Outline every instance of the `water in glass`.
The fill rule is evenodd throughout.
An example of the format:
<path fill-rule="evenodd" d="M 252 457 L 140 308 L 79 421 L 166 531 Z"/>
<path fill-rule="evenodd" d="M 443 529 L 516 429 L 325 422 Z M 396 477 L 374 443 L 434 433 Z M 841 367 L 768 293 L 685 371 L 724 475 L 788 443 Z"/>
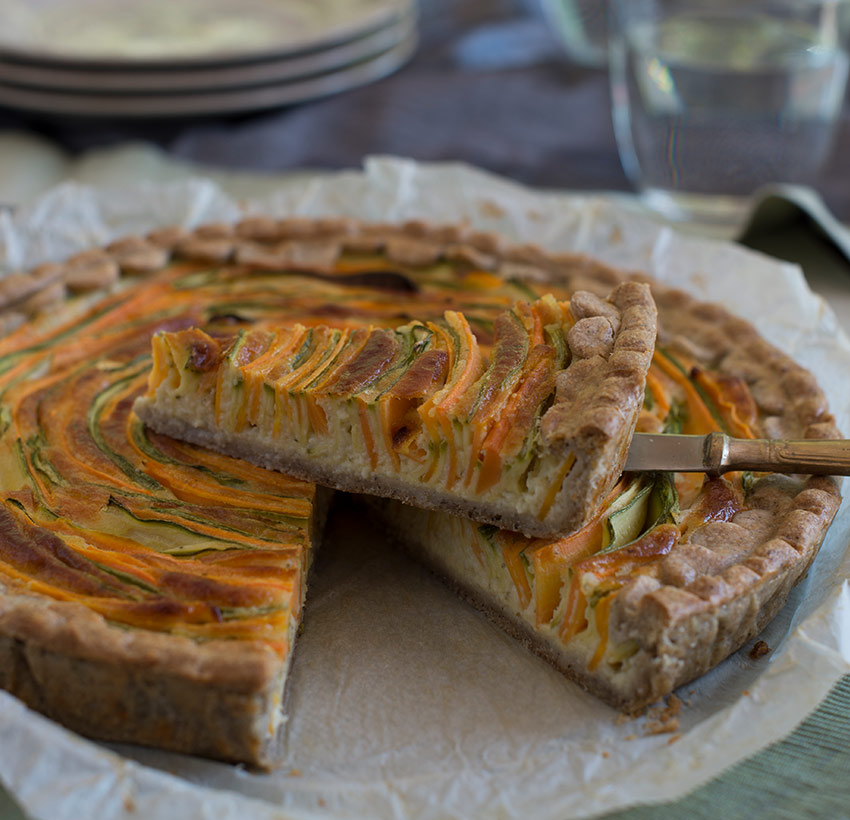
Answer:
<path fill-rule="evenodd" d="M 679 13 L 659 21 L 639 22 L 624 31 L 612 67 L 615 127 L 625 169 L 642 191 L 648 203 L 674 217 L 735 218 L 752 191 L 769 182 L 811 182 L 828 155 L 848 75 L 848 55 L 836 42 L 826 43 L 821 32 L 812 22 L 764 13 L 737 13 L 728 10 Z"/>

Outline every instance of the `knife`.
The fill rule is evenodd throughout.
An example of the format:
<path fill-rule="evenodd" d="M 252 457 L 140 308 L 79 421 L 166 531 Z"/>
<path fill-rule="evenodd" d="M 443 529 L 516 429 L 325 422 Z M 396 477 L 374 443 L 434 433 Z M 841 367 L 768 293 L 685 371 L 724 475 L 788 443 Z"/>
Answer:
<path fill-rule="evenodd" d="M 637 433 L 633 436 L 624 468 L 625 472 L 663 471 L 676 472 L 701 472 L 716 474 L 739 470 L 766 472 L 827 475 L 850 475 L 850 440 L 815 440 L 737 439 L 722 433 L 716 432 L 706 435 L 651 434 Z"/>

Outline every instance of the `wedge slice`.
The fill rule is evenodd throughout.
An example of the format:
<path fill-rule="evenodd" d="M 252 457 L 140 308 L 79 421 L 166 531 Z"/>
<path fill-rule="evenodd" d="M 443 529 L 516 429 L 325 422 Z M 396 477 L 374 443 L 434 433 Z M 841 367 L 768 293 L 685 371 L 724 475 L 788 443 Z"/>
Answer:
<path fill-rule="evenodd" d="M 217 339 L 198 329 L 158 334 L 153 338 L 153 366 L 148 393 L 135 404 L 136 412 L 152 429 L 335 488 L 395 498 L 427 508 L 447 510 L 529 535 L 542 536 L 574 531 L 586 523 L 617 480 L 640 409 L 655 336 L 655 309 L 646 285 L 625 282 L 605 301 L 579 292 L 569 304 L 547 295 L 531 303 L 518 303 L 495 318 L 493 350 L 488 364 L 464 315 L 449 310 L 439 322 L 412 322 L 396 329 L 309 327 L 300 324 Z"/>

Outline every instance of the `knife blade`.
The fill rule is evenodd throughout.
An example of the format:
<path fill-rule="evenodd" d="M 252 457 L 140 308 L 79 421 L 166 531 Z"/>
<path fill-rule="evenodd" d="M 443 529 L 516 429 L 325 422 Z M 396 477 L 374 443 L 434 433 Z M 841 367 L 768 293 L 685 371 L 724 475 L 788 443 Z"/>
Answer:
<path fill-rule="evenodd" d="M 633 437 L 624 468 L 625 472 L 665 471 L 676 472 L 703 472 L 715 474 L 739 470 L 751 470 L 761 472 L 831 475 L 850 475 L 850 440 L 814 440 L 736 439 L 722 433 L 716 432 L 704 436 L 692 435 L 636 433 Z"/>

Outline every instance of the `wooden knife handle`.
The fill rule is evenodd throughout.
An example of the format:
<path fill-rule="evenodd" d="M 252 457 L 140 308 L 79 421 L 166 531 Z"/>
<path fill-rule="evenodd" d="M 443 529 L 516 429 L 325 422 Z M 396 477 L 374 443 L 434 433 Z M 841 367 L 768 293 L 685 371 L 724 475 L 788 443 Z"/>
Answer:
<path fill-rule="evenodd" d="M 731 438 L 721 433 L 713 433 L 708 439 L 706 446 L 706 466 L 714 471 L 747 470 L 766 472 L 829 475 L 850 475 L 850 440 L 752 440 Z"/>

